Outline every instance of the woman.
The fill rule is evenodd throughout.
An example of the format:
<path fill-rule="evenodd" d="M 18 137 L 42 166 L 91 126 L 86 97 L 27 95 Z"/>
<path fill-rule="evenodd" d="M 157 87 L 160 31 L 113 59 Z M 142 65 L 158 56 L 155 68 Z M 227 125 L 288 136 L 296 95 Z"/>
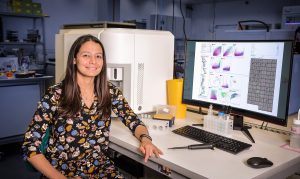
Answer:
<path fill-rule="evenodd" d="M 24 158 L 30 162 L 33 166 L 43 174 L 44 178 L 53 178 L 57 179 L 64 178 L 123 178 L 107 155 L 109 139 L 109 130 L 111 122 L 110 116 L 112 110 L 141 142 L 139 150 L 144 154 L 145 163 L 153 153 L 157 158 L 162 153 L 152 142 L 150 137 L 146 128 L 129 106 L 127 102 L 122 95 L 121 91 L 107 81 L 105 52 L 102 43 L 95 37 L 91 35 L 85 35 L 78 38 L 72 45 L 68 58 L 66 75 L 63 81 L 49 88 L 47 92 L 39 103 L 37 109 L 25 135 L 23 146 Z M 39 148 L 39 147 L 46 132 L 50 126 L 50 135 L 47 149 L 44 155 Z"/>

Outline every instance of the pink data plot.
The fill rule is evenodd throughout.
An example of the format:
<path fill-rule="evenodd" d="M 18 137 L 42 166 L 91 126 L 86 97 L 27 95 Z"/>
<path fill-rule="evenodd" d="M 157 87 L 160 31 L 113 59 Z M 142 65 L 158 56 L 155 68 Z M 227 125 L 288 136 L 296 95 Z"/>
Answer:
<path fill-rule="evenodd" d="M 223 56 L 229 56 L 232 52 L 233 47 L 231 46 L 228 48 L 227 48 L 223 54 Z"/>
<path fill-rule="evenodd" d="M 235 49 L 234 56 L 243 56 L 244 54 L 244 49 L 240 47 L 238 47 Z"/>
<path fill-rule="evenodd" d="M 217 100 L 217 90 L 211 90 L 210 99 Z"/>
<path fill-rule="evenodd" d="M 221 54 L 222 48 L 223 47 L 220 46 L 216 47 L 213 51 L 213 56 L 219 56 Z"/>

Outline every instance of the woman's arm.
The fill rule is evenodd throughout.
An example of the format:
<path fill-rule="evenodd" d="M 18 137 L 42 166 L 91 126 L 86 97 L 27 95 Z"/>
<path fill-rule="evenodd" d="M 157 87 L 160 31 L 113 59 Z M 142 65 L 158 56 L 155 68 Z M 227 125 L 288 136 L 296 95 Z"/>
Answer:
<path fill-rule="evenodd" d="M 35 168 L 48 178 L 51 179 L 66 179 L 68 178 L 63 175 L 57 170 L 53 167 L 45 157 L 43 154 L 38 154 L 36 155 L 31 157 L 27 159 Z"/>
<path fill-rule="evenodd" d="M 138 125 L 135 130 L 135 133 L 134 133 L 136 137 L 137 138 L 141 141 L 140 148 L 139 148 L 144 155 L 145 156 L 144 161 L 147 162 L 150 156 L 151 157 L 154 153 L 156 157 L 159 158 L 159 156 L 163 154 L 161 150 L 157 148 L 153 143 L 152 145 L 152 139 L 149 135 L 148 131 L 146 127 L 142 125 Z"/>
<path fill-rule="evenodd" d="M 127 126 L 136 137 L 141 141 L 140 148 L 141 152 L 145 155 L 145 161 L 146 163 L 151 155 L 155 154 L 157 158 L 163 152 L 154 145 L 152 144 L 152 140 L 150 136 L 149 135 L 148 131 L 144 124 L 138 117 L 130 107 L 128 103 L 124 97 L 121 91 L 111 84 L 109 84 L 112 100 L 112 110 L 121 120 L 123 124 Z"/>

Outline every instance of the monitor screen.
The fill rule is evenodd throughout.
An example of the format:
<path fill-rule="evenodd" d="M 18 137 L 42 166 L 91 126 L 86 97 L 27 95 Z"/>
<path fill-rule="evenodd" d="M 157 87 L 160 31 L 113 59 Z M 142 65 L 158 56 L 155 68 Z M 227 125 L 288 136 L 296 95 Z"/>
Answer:
<path fill-rule="evenodd" d="M 210 103 L 216 109 L 225 108 L 230 109 L 231 113 L 238 114 L 258 119 L 280 125 L 286 125 L 288 112 L 290 79 L 292 63 L 292 41 L 195 41 L 187 40 L 183 96 L 183 103 L 194 105 L 208 107 Z"/>

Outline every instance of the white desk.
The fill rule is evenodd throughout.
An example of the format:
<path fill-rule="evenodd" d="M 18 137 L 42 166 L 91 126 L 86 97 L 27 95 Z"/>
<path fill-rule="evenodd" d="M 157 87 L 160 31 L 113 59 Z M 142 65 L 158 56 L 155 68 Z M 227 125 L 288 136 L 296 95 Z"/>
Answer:
<path fill-rule="evenodd" d="M 164 131 L 156 131 L 150 130 L 151 137 L 153 138 L 153 143 L 159 147 L 164 153 L 159 159 L 153 157 L 146 163 L 143 162 L 143 158 L 138 149 L 139 145 L 139 142 L 119 120 L 112 120 L 110 142 L 111 140 L 110 147 L 115 150 L 157 171 L 160 165 L 166 166 L 172 170 L 171 178 L 200 178 L 223 179 L 225 178 L 236 179 L 263 178 L 282 179 L 293 174 L 297 171 L 300 171 L 300 153 L 281 148 L 283 144 L 287 143 L 288 136 L 255 128 L 251 129 L 250 132 L 256 141 L 249 150 L 246 150 L 236 155 L 218 149 L 212 150 L 208 149 L 200 150 L 189 150 L 185 149 L 179 150 L 166 149 L 170 147 L 188 145 L 197 143 L 197 142 L 170 132 L 172 130 L 185 125 L 197 122 L 197 115 L 188 112 L 186 120 L 176 120 L 174 126 L 168 130 Z M 274 164 L 272 167 L 260 169 L 255 169 L 248 167 L 245 163 L 247 159 L 254 156 L 265 157 L 272 161 Z M 252 143 L 239 131 L 234 131 L 232 138 L 248 143 Z"/>

